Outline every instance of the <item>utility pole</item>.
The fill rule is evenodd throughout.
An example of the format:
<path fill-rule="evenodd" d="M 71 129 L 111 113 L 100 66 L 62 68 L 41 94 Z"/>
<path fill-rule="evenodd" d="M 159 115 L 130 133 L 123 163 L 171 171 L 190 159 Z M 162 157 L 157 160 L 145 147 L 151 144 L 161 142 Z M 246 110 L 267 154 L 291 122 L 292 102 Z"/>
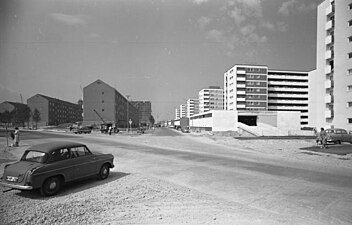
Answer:
<path fill-rule="evenodd" d="M 127 131 L 129 131 L 129 99 L 130 95 L 126 95 L 127 99 L 127 103 L 126 101 L 127 105 L 127 110 L 126 125 Z"/>

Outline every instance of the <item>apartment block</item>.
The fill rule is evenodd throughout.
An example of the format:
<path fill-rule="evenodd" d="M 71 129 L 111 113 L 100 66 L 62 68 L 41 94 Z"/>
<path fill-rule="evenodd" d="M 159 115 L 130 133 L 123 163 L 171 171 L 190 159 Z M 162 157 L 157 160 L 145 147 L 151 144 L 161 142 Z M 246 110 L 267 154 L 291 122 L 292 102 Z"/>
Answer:
<path fill-rule="evenodd" d="M 203 89 L 199 91 L 199 113 L 202 113 L 207 112 L 211 110 L 223 110 L 223 103 L 224 93 L 223 89 L 218 86 L 210 86 L 206 89 Z"/>
<path fill-rule="evenodd" d="M 194 115 L 194 114 L 198 114 L 199 112 L 199 99 L 188 99 L 186 105 L 186 109 L 187 107 L 186 111 L 187 111 L 186 117 L 188 117 L 188 118 Z"/>
<path fill-rule="evenodd" d="M 308 124 L 308 72 L 298 71 L 274 70 L 269 70 L 268 66 L 254 65 L 236 65 L 224 73 L 224 106 L 225 110 L 234 110 L 246 112 L 251 111 L 300 111 L 301 122 L 301 126 L 304 126 Z"/>
<path fill-rule="evenodd" d="M 27 105 L 31 110 L 32 114 L 36 108 L 39 111 L 41 120 L 39 121 L 38 126 L 58 125 L 60 124 L 77 122 L 82 120 L 82 105 L 69 102 L 54 98 L 39 94 L 36 94 L 27 100 Z"/>
<path fill-rule="evenodd" d="M 309 76 L 309 125 L 316 127 L 337 127 L 352 130 L 352 2 L 348 0 L 325 0 L 318 6 L 317 13 L 317 45 L 316 70 L 311 72 Z"/>
<path fill-rule="evenodd" d="M 180 119 L 181 118 L 180 114 L 180 110 L 181 109 L 177 108 L 175 110 L 175 120 Z"/>
<path fill-rule="evenodd" d="M 308 72 L 298 71 L 269 70 L 268 71 L 268 111 L 301 111 L 301 126 L 308 126 Z"/>
<path fill-rule="evenodd" d="M 145 125 L 150 125 L 150 121 L 152 110 L 151 102 L 149 101 L 131 101 L 131 104 L 135 106 L 136 109 L 137 107 L 139 118 L 139 123 L 142 125 L 147 126 Z"/>
<path fill-rule="evenodd" d="M 235 65 L 224 73 L 224 110 L 236 110 L 240 111 L 242 110 L 261 111 L 268 110 L 268 66 L 246 65 Z"/>
<path fill-rule="evenodd" d="M 84 105 L 83 109 L 84 121 L 85 124 L 101 124 L 107 122 L 115 123 L 119 127 L 128 127 L 130 119 L 132 122 L 131 126 L 134 127 L 139 126 L 139 113 L 137 108 L 126 98 L 115 89 L 104 82 L 100 80 L 96 80 L 96 81 L 83 88 L 83 99 Z"/>
<path fill-rule="evenodd" d="M 185 104 L 181 104 L 180 107 L 180 118 L 186 117 L 187 115 L 187 105 Z"/>

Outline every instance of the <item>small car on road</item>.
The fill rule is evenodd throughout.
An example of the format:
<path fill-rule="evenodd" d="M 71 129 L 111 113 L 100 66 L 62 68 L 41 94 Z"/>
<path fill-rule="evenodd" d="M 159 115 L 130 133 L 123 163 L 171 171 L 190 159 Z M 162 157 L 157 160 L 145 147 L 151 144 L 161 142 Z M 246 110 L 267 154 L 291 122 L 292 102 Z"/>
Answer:
<path fill-rule="evenodd" d="M 49 196 L 57 194 L 65 183 L 93 176 L 97 176 L 100 179 L 105 179 L 109 176 L 110 168 L 114 167 L 113 161 L 115 157 L 111 154 L 92 153 L 88 147 L 84 144 L 73 142 L 50 142 L 29 147 L 24 153 L 19 161 L 14 163 L 5 165 L 3 176 L 0 179 L 0 185 L 14 189 L 27 190 L 40 189 L 41 194 L 44 196 Z"/>
<path fill-rule="evenodd" d="M 352 134 L 349 134 L 345 129 L 337 128 L 334 128 L 330 129 L 326 129 L 325 131 L 328 143 L 341 144 L 341 142 L 348 142 L 352 144 Z"/>

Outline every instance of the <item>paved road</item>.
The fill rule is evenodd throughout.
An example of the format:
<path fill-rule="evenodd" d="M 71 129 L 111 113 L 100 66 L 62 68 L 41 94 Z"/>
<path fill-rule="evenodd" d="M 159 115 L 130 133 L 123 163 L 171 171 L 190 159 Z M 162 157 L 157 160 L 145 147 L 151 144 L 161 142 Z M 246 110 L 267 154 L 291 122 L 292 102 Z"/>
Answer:
<path fill-rule="evenodd" d="M 117 168 L 122 167 L 149 176 L 153 176 L 209 194 L 247 207 L 259 209 L 265 214 L 285 216 L 295 222 L 295 218 L 303 218 L 307 220 L 307 224 L 352 224 L 351 210 L 352 206 L 352 170 L 327 166 L 320 166 L 287 161 L 282 161 L 261 155 L 248 152 L 242 149 L 230 149 L 221 145 L 204 144 L 197 142 L 192 143 L 187 136 L 174 130 L 164 129 L 159 129 L 154 132 L 154 135 L 144 141 L 157 141 L 160 137 L 171 141 L 163 147 L 152 147 L 139 142 L 143 139 L 133 142 L 127 142 L 119 140 L 119 136 L 96 136 L 90 135 L 56 136 L 60 138 L 65 137 L 75 138 L 88 144 L 112 153 L 117 157 Z M 180 143 L 181 141 L 186 147 L 182 149 L 173 148 L 173 143 Z M 47 138 L 53 138 L 50 134 Z"/>

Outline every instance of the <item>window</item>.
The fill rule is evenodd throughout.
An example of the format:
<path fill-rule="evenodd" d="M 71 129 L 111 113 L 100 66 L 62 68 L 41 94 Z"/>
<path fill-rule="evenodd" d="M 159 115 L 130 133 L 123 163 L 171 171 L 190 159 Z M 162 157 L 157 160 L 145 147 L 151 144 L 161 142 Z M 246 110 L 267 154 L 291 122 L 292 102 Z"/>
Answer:
<path fill-rule="evenodd" d="M 348 22 L 348 26 L 352 26 L 352 20 L 349 20 Z"/>
<path fill-rule="evenodd" d="M 49 162 L 54 162 L 64 160 L 70 158 L 69 152 L 67 148 L 63 148 L 65 149 L 59 149 L 52 152 L 50 156 Z"/>
<path fill-rule="evenodd" d="M 352 107 L 352 102 L 347 102 L 347 107 Z"/>
<path fill-rule="evenodd" d="M 348 36 L 348 41 L 349 43 L 352 42 L 352 36 L 350 36 L 349 38 Z"/>
<path fill-rule="evenodd" d="M 91 154 L 87 148 L 83 146 L 79 146 L 81 147 L 75 147 L 70 149 L 71 151 L 71 156 L 72 158 L 84 156 L 89 155 Z"/>
<path fill-rule="evenodd" d="M 347 91 L 352 91 L 352 85 L 348 85 L 347 87 Z"/>
<path fill-rule="evenodd" d="M 352 4 L 351 2 L 348 6 L 348 9 L 351 10 L 352 10 Z"/>
<path fill-rule="evenodd" d="M 352 69 L 348 69 L 347 71 L 347 75 L 352 75 Z"/>
<path fill-rule="evenodd" d="M 348 123 L 351 124 L 352 124 L 352 118 L 348 118 Z"/>
<path fill-rule="evenodd" d="M 348 53 L 348 59 L 351 59 L 352 57 L 352 52 Z"/>

